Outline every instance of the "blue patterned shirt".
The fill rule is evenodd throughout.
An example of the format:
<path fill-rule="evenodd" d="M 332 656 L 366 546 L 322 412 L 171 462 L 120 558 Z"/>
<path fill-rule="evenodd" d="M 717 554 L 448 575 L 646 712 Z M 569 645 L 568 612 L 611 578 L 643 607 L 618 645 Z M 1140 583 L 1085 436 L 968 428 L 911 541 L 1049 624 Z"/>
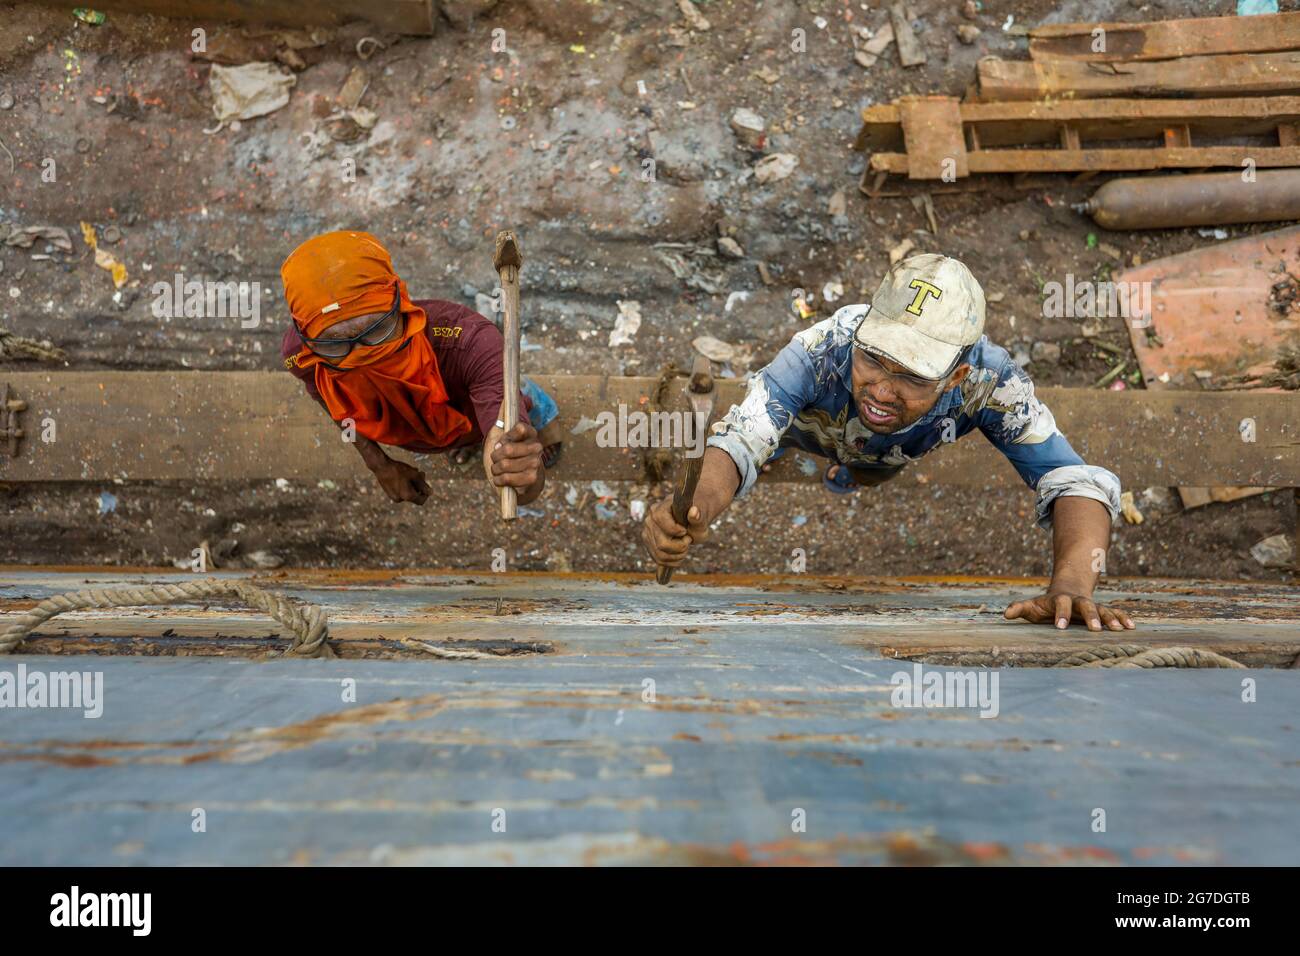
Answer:
<path fill-rule="evenodd" d="M 851 388 L 852 335 L 870 305 L 860 304 L 843 307 L 830 318 L 796 334 L 772 362 L 751 379 L 745 399 L 714 426 L 708 444 L 729 453 L 742 479 L 738 494 L 744 494 L 754 485 L 762 465 L 781 447 L 795 447 L 857 469 L 896 469 L 977 428 L 1013 465 L 1026 484 L 1037 492 L 1036 521 L 1042 528 L 1051 528 L 1053 502 L 1064 495 L 1096 499 L 1108 508 L 1113 522 L 1121 510 L 1119 478 L 1105 468 L 1086 464 L 1060 432 L 1049 409 L 1035 396 L 1033 382 L 1003 348 L 982 337 L 970 350 L 965 360 L 973 367 L 963 383 L 944 392 L 931 410 L 911 425 L 891 434 L 872 433 L 859 419 Z"/>

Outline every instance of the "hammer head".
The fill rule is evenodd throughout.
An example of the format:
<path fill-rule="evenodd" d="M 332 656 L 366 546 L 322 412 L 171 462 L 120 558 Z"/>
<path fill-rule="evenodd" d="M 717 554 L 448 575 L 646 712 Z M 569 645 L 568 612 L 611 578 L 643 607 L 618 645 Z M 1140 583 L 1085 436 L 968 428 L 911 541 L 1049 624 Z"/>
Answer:
<path fill-rule="evenodd" d="M 505 267 L 512 266 L 518 268 L 522 266 L 522 256 L 514 232 L 507 230 L 502 230 L 496 237 L 494 260 L 495 269 L 500 273 Z"/>

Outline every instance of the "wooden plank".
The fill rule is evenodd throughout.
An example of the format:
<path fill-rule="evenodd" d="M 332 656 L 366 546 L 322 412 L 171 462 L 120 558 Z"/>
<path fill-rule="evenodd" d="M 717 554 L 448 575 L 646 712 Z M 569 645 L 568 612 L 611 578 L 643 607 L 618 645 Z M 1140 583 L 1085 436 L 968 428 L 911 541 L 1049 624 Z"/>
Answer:
<path fill-rule="evenodd" d="M 1170 61 L 1103 64 L 1062 60 L 1040 61 L 1012 61 L 986 56 L 978 62 L 978 100 L 983 101 L 1018 101 L 1043 99 L 1189 95 L 1200 97 L 1272 95 L 1300 92 L 1300 52 L 1189 57 Z"/>
<path fill-rule="evenodd" d="M 940 96 L 917 96 L 900 99 L 902 124 L 906 151 L 913 159 L 909 169 L 909 177 L 915 179 L 942 179 L 950 169 L 958 177 L 968 176 L 966 147 L 960 113 L 960 104 L 956 98 Z"/>
<path fill-rule="evenodd" d="M 1230 99 L 1097 99 L 1027 102 L 959 103 L 960 123 L 978 139 L 980 150 L 1060 143 L 1062 125 L 1070 126 L 1083 142 L 1152 140 L 1152 145 L 1164 142 L 1167 129 L 1186 127 L 1188 134 L 1207 146 L 1214 146 L 1213 140 L 1253 136 L 1270 143 L 1277 143 L 1279 126 L 1300 124 L 1300 96 L 1279 96 Z M 862 151 L 897 152 L 906 148 L 903 115 L 906 97 L 894 103 L 867 107 L 861 113 L 863 124 L 854 146 Z"/>
<path fill-rule="evenodd" d="M 1087 62 L 1145 61 L 1218 54 L 1259 53 L 1300 49 L 1300 12 L 1268 15 L 1194 18 L 1138 23 L 1107 22 L 1043 25 L 1030 29 L 1030 57 L 1035 60 L 1064 59 Z"/>
<path fill-rule="evenodd" d="M 894 2 L 890 7 L 890 20 L 902 67 L 910 67 L 924 64 L 927 60 L 923 45 L 919 42 L 913 31 L 903 2 Z"/>
<path fill-rule="evenodd" d="M 356 478 L 366 475 L 359 458 L 295 378 L 280 372 L 5 372 L 0 375 L 29 406 L 23 422 L 28 433 L 16 461 L 0 456 L 0 481 L 233 480 Z M 1038 391 L 1081 456 L 1115 470 L 1126 484 L 1300 486 L 1300 393 L 1164 392 L 1042 388 Z M 550 475 L 558 480 L 643 480 L 641 451 L 599 445 L 597 428 L 573 436 L 571 430 L 581 417 L 645 409 L 658 380 L 646 377 L 534 376 L 558 401 L 566 445 L 561 465 Z M 976 488 L 1018 484 L 1010 465 L 977 435 L 910 466 L 899 479 L 905 484 L 943 482 Z M 767 481 L 818 481 L 799 468 L 800 453 L 778 461 Z M 477 471 L 455 469 L 441 456 L 432 456 L 431 478 L 479 477 Z M 743 396 L 741 382 L 718 379 L 720 414 Z M 686 409 L 682 377 L 669 384 L 667 407 Z M 1255 418 L 1256 442 L 1247 445 L 1238 439 L 1240 421 Z"/>
<path fill-rule="evenodd" d="M 1147 138 L 1161 141 L 1167 128 L 1187 126 L 1202 140 L 1206 137 L 1273 136 L 1279 123 L 1300 122 L 1300 96 L 1279 96 L 1232 99 L 1111 99 L 1069 100 L 1050 103 L 1014 102 L 961 104 L 961 122 L 978 125 L 983 149 L 1057 142 L 1061 123 L 1076 127 L 1083 141 L 1128 140 Z"/>
<path fill-rule="evenodd" d="M 383 30 L 410 35 L 433 35 L 435 13 L 432 0 L 314 0 L 310 3 L 302 3 L 297 0 L 98 0 L 92 6 L 102 11 L 162 16 L 192 20 L 205 20 L 276 25 L 293 27 L 314 26 L 336 26 L 355 20 L 364 20 Z M 66 10 L 69 6 L 60 0 L 35 0 L 43 5 Z"/>
<path fill-rule="evenodd" d="M 1168 149 L 1123 148 L 1070 150 L 1052 149 L 1020 149 L 981 150 L 968 154 L 967 164 L 971 174 L 1041 172 L 1078 172 L 1135 171 L 1159 169 L 1226 167 L 1241 168 L 1246 159 L 1253 159 L 1257 168 L 1300 167 L 1300 147 L 1271 147 L 1223 146 Z M 870 169 L 909 176 L 909 156 L 904 153 L 874 152 L 870 159 Z"/>

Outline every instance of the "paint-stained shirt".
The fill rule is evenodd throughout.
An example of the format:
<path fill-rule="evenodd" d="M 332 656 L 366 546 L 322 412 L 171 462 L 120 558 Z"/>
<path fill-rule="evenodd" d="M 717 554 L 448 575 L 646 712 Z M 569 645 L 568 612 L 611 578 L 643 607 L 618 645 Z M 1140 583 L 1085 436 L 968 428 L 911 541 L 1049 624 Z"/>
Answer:
<path fill-rule="evenodd" d="M 498 419 L 503 394 L 502 333 L 489 319 L 460 304 L 442 300 L 414 300 L 414 304 L 426 312 L 425 333 L 433 349 L 451 406 L 468 418 L 474 427 L 454 445 L 438 449 L 422 446 L 410 446 L 410 450 L 421 452 L 445 451 L 451 448 L 480 444 Z M 324 406 L 314 380 L 314 369 L 299 367 L 293 358 L 302 350 L 302 341 L 295 325 L 291 321 L 282 341 L 282 356 L 286 368 L 303 382 L 309 395 Z M 532 409 L 531 399 L 521 391 L 520 406 L 523 415 Z"/>
<path fill-rule="evenodd" d="M 751 378 L 745 399 L 714 426 L 708 444 L 728 453 L 742 477 L 738 495 L 752 488 L 764 463 L 781 447 L 794 447 L 858 469 L 896 469 L 973 430 L 979 430 L 1013 465 L 1023 480 L 1037 493 L 1036 522 L 1043 528 L 1051 528 L 1053 502 L 1064 495 L 1096 499 L 1108 508 L 1113 522 L 1120 512 L 1120 480 L 1107 469 L 1085 463 L 1057 427 L 1052 413 L 1035 395 L 1033 382 L 1003 348 L 982 337 L 964 359 L 973 367 L 963 383 L 944 392 L 931 410 L 914 423 L 891 434 L 875 434 L 860 421 L 853 396 L 851 370 L 853 333 L 871 306 L 860 304 L 843 307 L 830 318 L 796 334 L 774 360 Z"/>

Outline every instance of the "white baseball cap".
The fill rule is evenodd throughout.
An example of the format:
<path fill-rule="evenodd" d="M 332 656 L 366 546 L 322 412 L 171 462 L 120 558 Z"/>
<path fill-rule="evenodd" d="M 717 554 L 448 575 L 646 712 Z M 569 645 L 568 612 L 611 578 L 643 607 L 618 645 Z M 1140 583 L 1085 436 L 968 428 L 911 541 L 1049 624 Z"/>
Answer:
<path fill-rule="evenodd" d="M 871 307 L 854 334 L 854 344 L 868 351 L 889 358 L 921 377 L 940 380 L 952 372 L 964 351 L 982 337 L 985 319 L 985 299 L 981 286 L 962 261 L 937 254 L 921 254 L 904 259 L 892 266 L 872 298 Z"/>

